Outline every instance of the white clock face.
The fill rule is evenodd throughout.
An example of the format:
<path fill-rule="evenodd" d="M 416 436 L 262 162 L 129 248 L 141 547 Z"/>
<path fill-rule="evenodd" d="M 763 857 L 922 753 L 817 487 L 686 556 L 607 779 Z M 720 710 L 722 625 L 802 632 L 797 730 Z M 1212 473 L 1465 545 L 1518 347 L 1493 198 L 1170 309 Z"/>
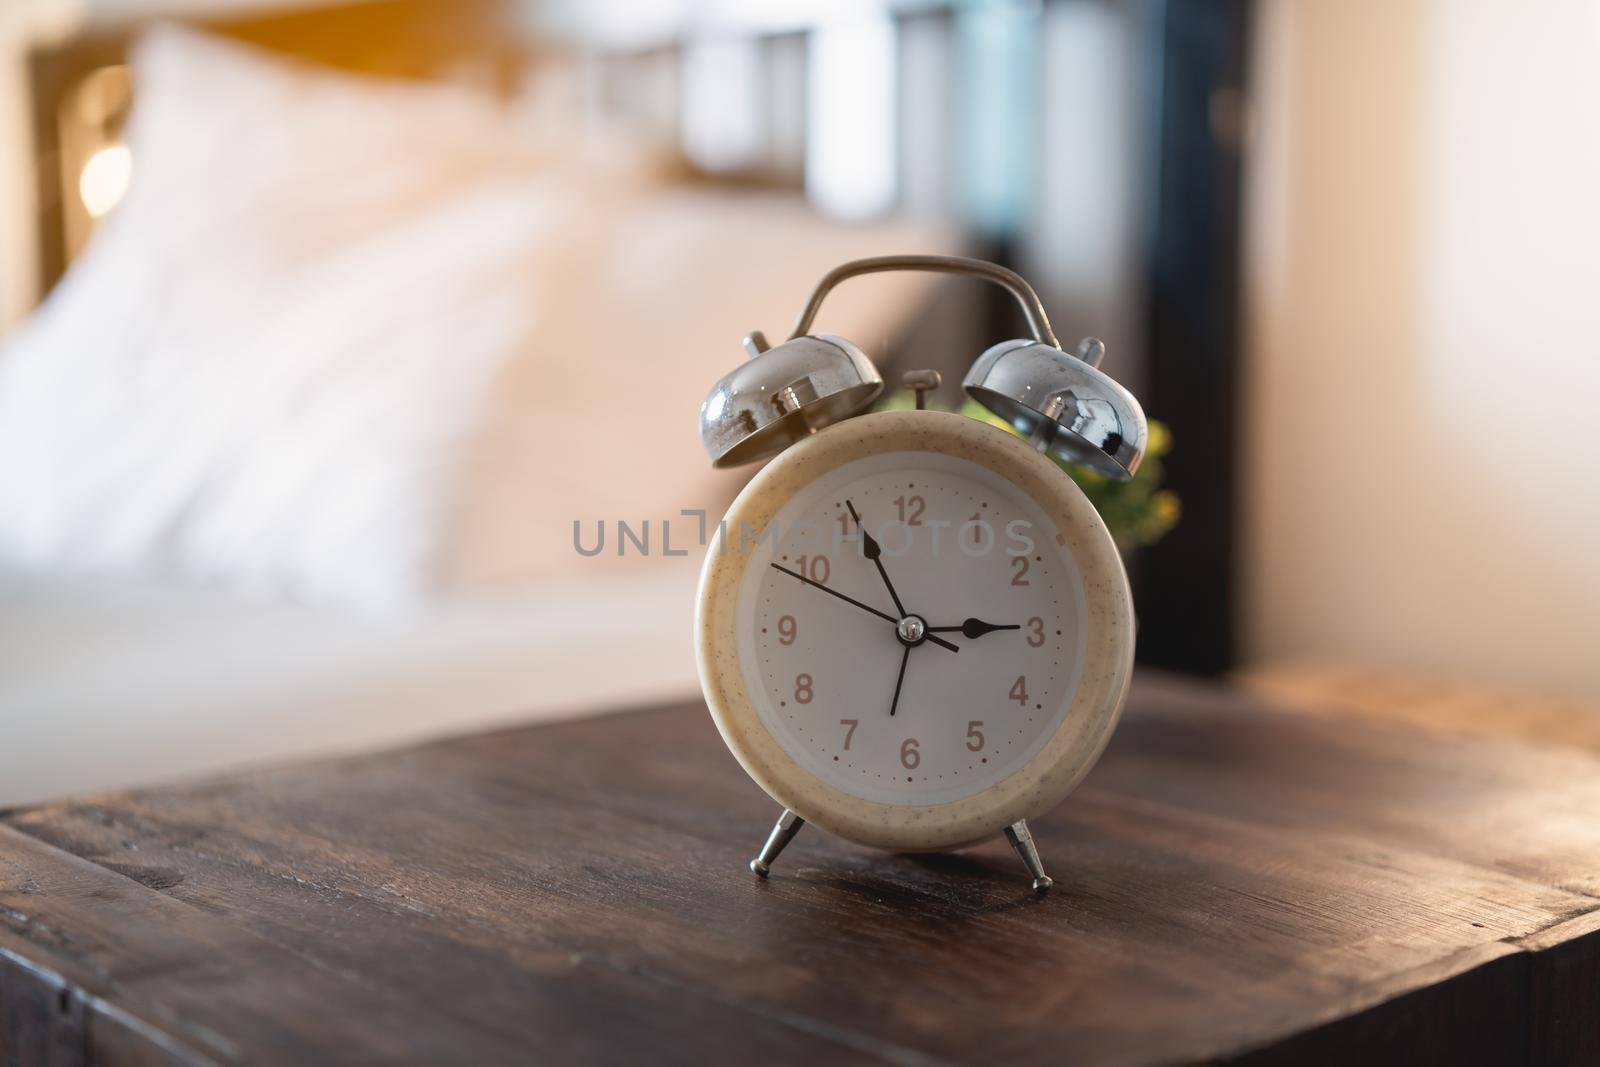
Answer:
<path fill-rule="evenodd" d="M 1020 769 L 1062 725 L 1078 687 L 1086 636 L 1083 582 L 1078 567 L 1045 512 L 1021 490 L 983 466 L 936 452 L 894 452 L 852 461 L 807 484 L 786 503 L 766 532 L 728 530 L 729 543 L 748 553 L 738 597 L 737 627 L 740 664 L 760 721 L 796 763 L 843 792 L 878 803 L 920 805 L 947 803 L 981 791 Z"/>

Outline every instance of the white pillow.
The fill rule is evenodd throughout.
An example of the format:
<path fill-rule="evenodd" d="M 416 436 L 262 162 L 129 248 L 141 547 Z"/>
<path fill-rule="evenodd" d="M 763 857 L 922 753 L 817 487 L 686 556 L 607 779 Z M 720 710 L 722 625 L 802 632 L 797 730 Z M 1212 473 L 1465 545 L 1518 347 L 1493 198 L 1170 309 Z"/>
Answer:
<path fill-rule="evenodd" d="M 0 560 L 37 570 L 159 573 L 219 580 L 243 590 L 378 610 L 437 592 L 590 565 L 572 550 L 572 521 L 666 519 L 685 507 L 721 507 L 729 484 L 711 477 L 694 431 L 697 405 L 714 378 L 740 360 L 737 338 L 752 327 L 780 331 L 816 277 L 841 258 L 927 246 L 936 234 L 894 226 L 863 229 L 826 224 L 789 199 L 659 190 L 649 154 L 616 144 L 586 157 L 569 137 L 541 135 L 493 104 L 462 90 L 376 82 L 320 71 L 181 29 L 159 29 L 135 51 L 136 104 L 128 135 L 136 174 L 129 194 L 34 319 L 0 355 Z M 879 286 L 827 322 L 870 347 L 910 313 L 920 282 Z"/>
<path fill-rule="evenodd" d="M 0 358 L 0 555 L 25 564 L 73 570 L 160 570 L 224 578 L 242 587 L 368 605 L 408 599 L 431 584 L 458 463 L 496 376 L 509 358 L 526 350 L 545 310 L 537 251 L 600 189 L 561 171 L 495 106 L 459 89 L 379 83 L 313 71 L 184 30 L 159 29 L 135 54 L 137 101 L 128 136 L 136 173 L 131 192 L 44 307 Z"/>

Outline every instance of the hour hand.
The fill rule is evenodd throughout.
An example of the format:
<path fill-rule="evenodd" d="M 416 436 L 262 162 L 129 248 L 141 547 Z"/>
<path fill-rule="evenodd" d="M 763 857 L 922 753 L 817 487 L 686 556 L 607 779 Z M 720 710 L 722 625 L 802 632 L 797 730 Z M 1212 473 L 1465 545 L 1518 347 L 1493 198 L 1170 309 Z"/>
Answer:
<path fill-rule="evenodd" d="M 968 639 L 974 639 L 995 631 L 1020 629 L 1020 624 L 1000 624 L 990 623 L 971 616 L 958 626 L 928 627 L 928 633 L 945 632 L 959 632 Z"/>

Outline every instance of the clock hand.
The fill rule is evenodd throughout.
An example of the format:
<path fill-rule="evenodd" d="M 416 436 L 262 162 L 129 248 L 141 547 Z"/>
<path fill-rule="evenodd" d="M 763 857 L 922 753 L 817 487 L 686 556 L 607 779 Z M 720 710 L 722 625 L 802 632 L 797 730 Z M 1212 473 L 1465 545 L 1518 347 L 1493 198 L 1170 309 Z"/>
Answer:
<path fill-rule="evenodd" d="M 855 521 L 862 539 L 863 555 L 874 563 L 901 617 L 907 614 L 889 578 L 881 560 L 882 550 L 878 542 L 865 529 L 851 501 L 847 498 L 845 502 L 852 517 Z"/>
<path fill-rule="evenodd" d="M 868 612 L 892 623 L 898 623 L 899 619 L 811 579 L 793 570 L 782 566 L 777 563 L 771 563 L 773 568 L 798 579 L 804 583 L 815 587 Z"/>
<path fill-rule="evenodd" d="M 960 652 L 960 647 L 944 639 L 933 635 L 924 630 L 924 639 L 929 642 L 940 646 L 954 652 Z"/>
<path fill-rule="evenodd" d="M 911 647 L 907 644 L 903 649 L 902 659 L 889 715 L 894 716 L 896 712 Z"/>
<path fill-rule="evenodd" d="M 885 620 L 898 625 L 899 620 L 892 616 L 818 582 L 814 581 L 795 571 L 772 562 L 772 567 L 805 583 L 817 588 Z M 946 640 L 930 634 L 926 634 L 926 640 L 954 652 L 960 652 L 959 647 Z"/>
<path fill-rule="evenodd" d="M 998 624 L 988 623 L 976 618 L 968 618 L 960 626 L 928 627 L 928 633 L 949 632 L 959 632 L 969 639 L 974 639 L 991 632 L 1002 630 L 1015 630 L 1020 629 L 1020 624 Z"/>

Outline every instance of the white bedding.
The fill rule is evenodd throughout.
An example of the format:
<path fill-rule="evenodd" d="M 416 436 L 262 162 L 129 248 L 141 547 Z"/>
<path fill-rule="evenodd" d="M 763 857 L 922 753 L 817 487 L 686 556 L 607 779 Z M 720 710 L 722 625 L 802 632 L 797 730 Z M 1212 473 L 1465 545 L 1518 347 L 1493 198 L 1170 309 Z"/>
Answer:
<path fill-rule="evenodd" d="M 717 374 L 736 363 L 742 328 L 779 333 L 816 278 L 840 260 L 901 248 L 952 251 L 945 234 L 898 225 L 860 228 L 811 221 L 792 203 L 735 198 L 720 210 L 714 195 L 664 191 L 654 211 L 699 234 L 688 242 L 707 253 L 729 234 L 755 223 L 793 235 L 786 248 L 752 266 L 732 310 L 721 292 L 695 284 L 693 264 L 642 313 L 663 329 L 649 360 L 671 378 L 670 403 L 631 423 L 649 428 L 643 439 L 598 433 L 591 422 L 565 444 L 557 423 L 528 422 L 547 442 L 501 453 L 497 462 L 555 485 L 539 513 L 511 506 L 478 517 L 496 525 L 472 538 L 478 546 L 536 536 L 552 569 L 530 579 L 509 575 L 490 593 L 438 600 L 386 618 L 238 595 L 223 588 L 147 577 L 0 572 L 0 806 L 160 781 L 258 762 L 381 747 L 500 723 L 581 714 L 696 694 L 691 632 L 694 581 L 702 551 L 693 545 L 687 558 L 583 559 L 570 549 L 571 520 L 581 518 L 590 545 L 596 519 L 660 520 L 681 505 L 714 508 L 720 491 L 710 477 L 692 499 L 679 497 L 661 476 L 710 471 L 695 438 L 696 401 Z M 840 300 L 829 326 L 876 349 L 930 299 L 935 281 L 924 275 Z M 497 556 L 481 546 L 474 564 L 489 574 L 468 587 L 493 590 Z M 658 480 L 652 493 L 629 495 L 623 476 Z M 709 322 L 725 324 L 727 344 L 710 351 Z M 575 298 L 567 312 L 581 318 L 596 310 Z"/>
<path fill-rule="evenodd" d="M 781 332 L 818 276 L 841 258 L 924 246 L 925 230 L 888 224 L 854 229 L 820 219 L 798 198 L 669 186 L 635 138 L 590 147 L 568 130 L 531 125 L 494 101 L 449 88 L 382 82 L 304 68 L 262 51 L 169 28 L 146 38 L 134 52 L 137 94 L 127 134 L 135 165 L 133 186 L 41 310 L 0 353 L 0 564 L 78 574 L 149 575 L 214 582 L 250 593 L 382 613 L 454 592 L 559 572 L 568 560 L 570 519 L 651 515 L 709 503 L 727 488 L 712 477 L 694 434 L 696 409 L 712 381 L 743 357 L 738 338 L 754 327 Z M 908 312 L 904 302 L 839 319 L 840 299 L 823 324 L 872 348 Z M 904 285 L 900 278 L 855 287 L 878 295 Z"/>
<path fill-rule="evenodd" d="M 596 519 L 658 519 L 678 500 L 659 475 L 709 472 L 695 438 L 695 403 L 717 374 L 738 362 L 738 334 L 755 327 L 778 335 L 817 277 L 840 260 L 897 249 L 954 250 L 945 234 L 898 225 L 846 227 L 816 221 L 789 201 L 664 190 L 640 215 L 670 219 L 685 232 L 676 254 L 684 266 L 671 285 L 632 305 L 662 338 L 648 360 L 670 379 L 669 402 L 631 423 L 649 428 L 645 439 L 609 438 L 587 425 L 564 447 L 557 422 L 528 421 L 545 443 L 503 451 L 496 461 L 555 487 L 537 514 L 503 499 L 501 511 L 479 513 L 475 566 L 490 573 L 472 587 L 493 589 L 498 557 L 482 547 L 537 536 L 552 569 L 531 579 L 504 578 L 501 594 L 444 600 L 395 615 L 392 620 L 239 595 L 225 589 L 149 577 L 0 572 L 0 806 L 155 782 L 254 763 L 381 747 L 500 723 L 590 713 L 697 693 L 690 630 L 698 547 L 685 558 L 626 561 L 581 558 L 568 550 L 571 519 L 582 518 L 589 544 Z M 932 295 L 933 278 L 912 276 L 894 285 L 841 293 L 827 325 L 877 351 Z M 747 270 L 735 300 L 694 281 L 700 258 L 751 225 L 790 237 Z M 574 319 L 597 313 L 576 289 L 566 311 Z M 629 494 L 623 476 L 657 480 L 652 494 Z M 710 478 L 686 505 L 716 506 Z"/>
<path fill-rule="evenodd" d="M 818 219 L 797 197 L 727 193 L 634 180 L 617 189 L 614 164 L 587 178 L 582 160 L 566 160 L 561 225 L 544 234 L 480 242 L 482 222 L 429 236 L 409 258 L 363 257 L 358 325 L 263 293 L 322 294 L 300 284 L 303 259 L 286 255 L 279 289 L 236 285 L 226 315 L 202 301 L 216 273 L 237 269 L 197 242 L 184 257 L 132 224 L 109 231 L 0 362 L 0 512 L 0 557 L 12 561 L 0 575 L 0 805 L 151 782 L 253 763 L 398 744 L 421 737 L 663 700 L 696 693 L 690 626 L 699 555 L 638 561 L 581 558 L 570 548 L 572 520 L 642 521 L 727 502 L 733 483 L 713 477 L 695 434 L 697 405 L 715 378 L 743 358 L 738 339 L 751 328 L 781 338 L 817 278 L 841 260 L 896 251 L 955 252 L 948 232 L 902 223 L 851 227 Z M 431 480 L 465 431 L 410 432 L 441 403 L 432 369 L 450 374 L 472 315 L 463 310 L 462 273 L 535 300 L 541 308 L 495 378 L 467 459 L 439 485 Z M 864 280 L 833 296 L 818 327 L 846 335 L 876 355 L 932 296 L 928 275 Z M 352 614 L 289 602 L 299 592 L 325 604 L 387 604 L 366 594 L 405 576 L 410 556 L 386 539 L 438 545 L 437 569 L 405 612 Z M 315 413 L 343 404 L 359 414 L 396 372 L 386 338 L 404 335 L 418 379 L 382 398 L 397 405 L 384 420 L 345 420 L 347 445 L 315 451 Z M 266 63 L 174 37 L 167 52 L 185 78 L 217 59 L 234 77 Z M 319 349 L 341 378 L 272 391 L 280 366 Z M 249 502 L 235 537 L 195 541 L 198 519 L 229 499 Z M 378 477 L 394 480 L 359 525 L 341 518 Z M 435 281 L 417 287 L 418 258 L 445 247 L 456 255 Z M 96 296 L 133 284 L 172 303 Z M 329 128 L 277 118 L 285 138 Z M 192 390 L 197 373 L 218 387 L 215 401 Z M 373 225 L 377 244 L 411 229 Z M 283 166 L 313 165 L 321 155 L 285 155 Z M 296 196 L 312 187 L 285 179 L 281 188 Z M 327 97 L 340 102 L 356 90 L 335 85 Z M 119 307 L 141 331 L 118 329 Z M 345 537 L 318 540 L 331 521 Z M 362 204 L 368 191 L 338 186 Z"/>
<path fill-rule="evenodd" d="M 537 721 L 687 697 L 697 693 L 690 625 L 697 555 L 657 566 L 552 579 L 513 597 L 440 604 L 428 612 L 390 623 L 287 604 L 246 603 L 220 591 L 131 580 L 43 578 L 0 573 L 0 806 L 59 795 L 150 783 L 247 764 L 379 747 L 515 721 Z"/>

